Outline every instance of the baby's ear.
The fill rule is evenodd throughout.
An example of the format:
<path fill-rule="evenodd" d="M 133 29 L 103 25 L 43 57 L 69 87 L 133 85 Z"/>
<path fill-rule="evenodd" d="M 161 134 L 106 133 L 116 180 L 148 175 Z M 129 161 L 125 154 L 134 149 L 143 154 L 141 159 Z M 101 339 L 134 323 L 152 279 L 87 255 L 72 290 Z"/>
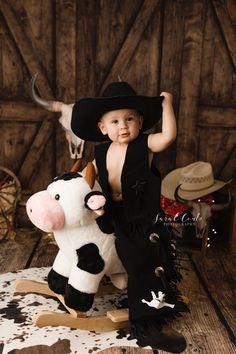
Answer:
<path fill-rule="evenodd" d="M 98 121 L 98 127 L 102 134 L 105 135 L 107 134 L 107 131 L 103 122 L 102 121 Z"/>
<path fill-rule="evenodd" d="M 141 130 L 143 123 L 144 120 L 142 115 L 140 115 L 139 120 L 140 118 L 140 124 L 139 122 L 140 125 L 139 127 Z"/>

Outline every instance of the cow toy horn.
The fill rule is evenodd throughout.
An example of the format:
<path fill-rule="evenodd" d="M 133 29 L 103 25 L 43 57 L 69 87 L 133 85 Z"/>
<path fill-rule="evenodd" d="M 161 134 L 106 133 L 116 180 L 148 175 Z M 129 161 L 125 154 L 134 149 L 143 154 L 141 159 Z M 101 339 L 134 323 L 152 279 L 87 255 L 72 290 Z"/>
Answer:
<path fill-rule="evenodd" d="M 82 162 L 82 159 L 80 159 L 76 160 L 76 161 L 71 168 L 70 172 L 78 172 L 80 170 Z"/>
<path fill-rule="evenodd" d="M 94 166 L 92 162 L 90 162 L 87 164 L 85 177 L 84 177 L 86 181 L 90 187 L 92 189 L 94 185 L 96 176 L 95 170 Z"/>

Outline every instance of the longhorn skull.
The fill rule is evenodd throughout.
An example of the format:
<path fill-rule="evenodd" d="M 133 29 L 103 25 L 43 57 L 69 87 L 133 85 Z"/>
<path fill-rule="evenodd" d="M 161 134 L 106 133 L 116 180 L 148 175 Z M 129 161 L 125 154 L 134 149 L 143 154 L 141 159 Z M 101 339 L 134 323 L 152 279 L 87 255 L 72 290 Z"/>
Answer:
<path fill-rule="evenodd" d="M 37 73 L 31 78 L 30 85 L 30 95 L 34 102 L 41 107 L 49 111 L 56 112 L 61 112 L 61 117 L 60 115 L 59 121 L 65 131 L 66 138 L 68 142 L 70 155 L 72 159 L 78 159 L 82 157 L 84 146 L 84 140 L 81 139 L 74 134 L 71 129 L 71 123 L 72 109 L 74 104 L 66 104 L 62 102 L 58 101 L 52 101 L 46 100 L 42 98 L 36 93 L 35 88 L 35 82 L 37 77 Z"/>
<path fill-rule="evenodd" d="M 231 200 L 231 194 L 229 188 L 228 189 L 228 198 L 227 202 L 220 204 L 214 204 L 210 205 L 206 203 L 202 202 L 183 199 L 183 198 L 179 196 L 178 191 L 181 185 L 179 185 L 176 189 L 174 195 L 176 200 L 181 203 L 186 205 L 193 210 L 191 212 L 195 221 L 196 231 L 196 237 L 199 238 L 203 238 L 206 228 L 207 230 L 208 220 L 209 220 L 211 216 L 213 211 L 219 211 L 225 209 L 230 206 Z"/>

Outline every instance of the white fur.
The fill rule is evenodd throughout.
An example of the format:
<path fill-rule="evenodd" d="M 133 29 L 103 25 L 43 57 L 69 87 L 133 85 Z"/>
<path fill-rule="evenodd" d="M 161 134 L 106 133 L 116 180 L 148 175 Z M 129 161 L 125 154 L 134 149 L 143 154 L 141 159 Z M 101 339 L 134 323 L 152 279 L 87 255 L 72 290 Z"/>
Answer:
<path fill-rule="evenodd" d="M 68 257 L 66 257 L 59 249 L 59 251 L 54 261 L 53 265 L 53 269 L 58 273 L 64 276 L 65 277 L 69 278 L 69 277 L 71 270 L 71 262 L 69 262 Z"/>
<path fill-rule="evenodd" d="M 90 294 L 94 294 L 97 292 L 99 284 L 104 274 L 104 271 L 99 272 L 101 273 L 96 274 L 92 274 L 85 271 L 81 269 L 74 265 L 71 270 L 71 271 L 68 283 L 74 287 L 76 289 L 82 292 Z"/>

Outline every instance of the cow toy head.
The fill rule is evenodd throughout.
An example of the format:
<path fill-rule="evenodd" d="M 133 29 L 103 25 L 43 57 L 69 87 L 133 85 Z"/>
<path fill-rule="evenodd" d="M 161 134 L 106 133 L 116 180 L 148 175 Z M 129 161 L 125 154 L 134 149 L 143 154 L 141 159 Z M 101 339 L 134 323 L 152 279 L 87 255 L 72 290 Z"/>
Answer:
<path fill-rule="evenodd" d="M 88 169 L 85 178 L 79 173 L 75 172 L 66 173 L 54 179 L 52 183 L 48 186 L 46 190 L 38 192 L 29 198 L 26 207 L 27 213 L 32 223 L 44 232 L 53 232 L 65 228 L 73 228 L 85 225 L 102 213 L 102 209 L 105 204 L 106 200 L 98 184 L 96 182 L 94 190 L 94 181 L 88 179 L 89 172 Z"/>

